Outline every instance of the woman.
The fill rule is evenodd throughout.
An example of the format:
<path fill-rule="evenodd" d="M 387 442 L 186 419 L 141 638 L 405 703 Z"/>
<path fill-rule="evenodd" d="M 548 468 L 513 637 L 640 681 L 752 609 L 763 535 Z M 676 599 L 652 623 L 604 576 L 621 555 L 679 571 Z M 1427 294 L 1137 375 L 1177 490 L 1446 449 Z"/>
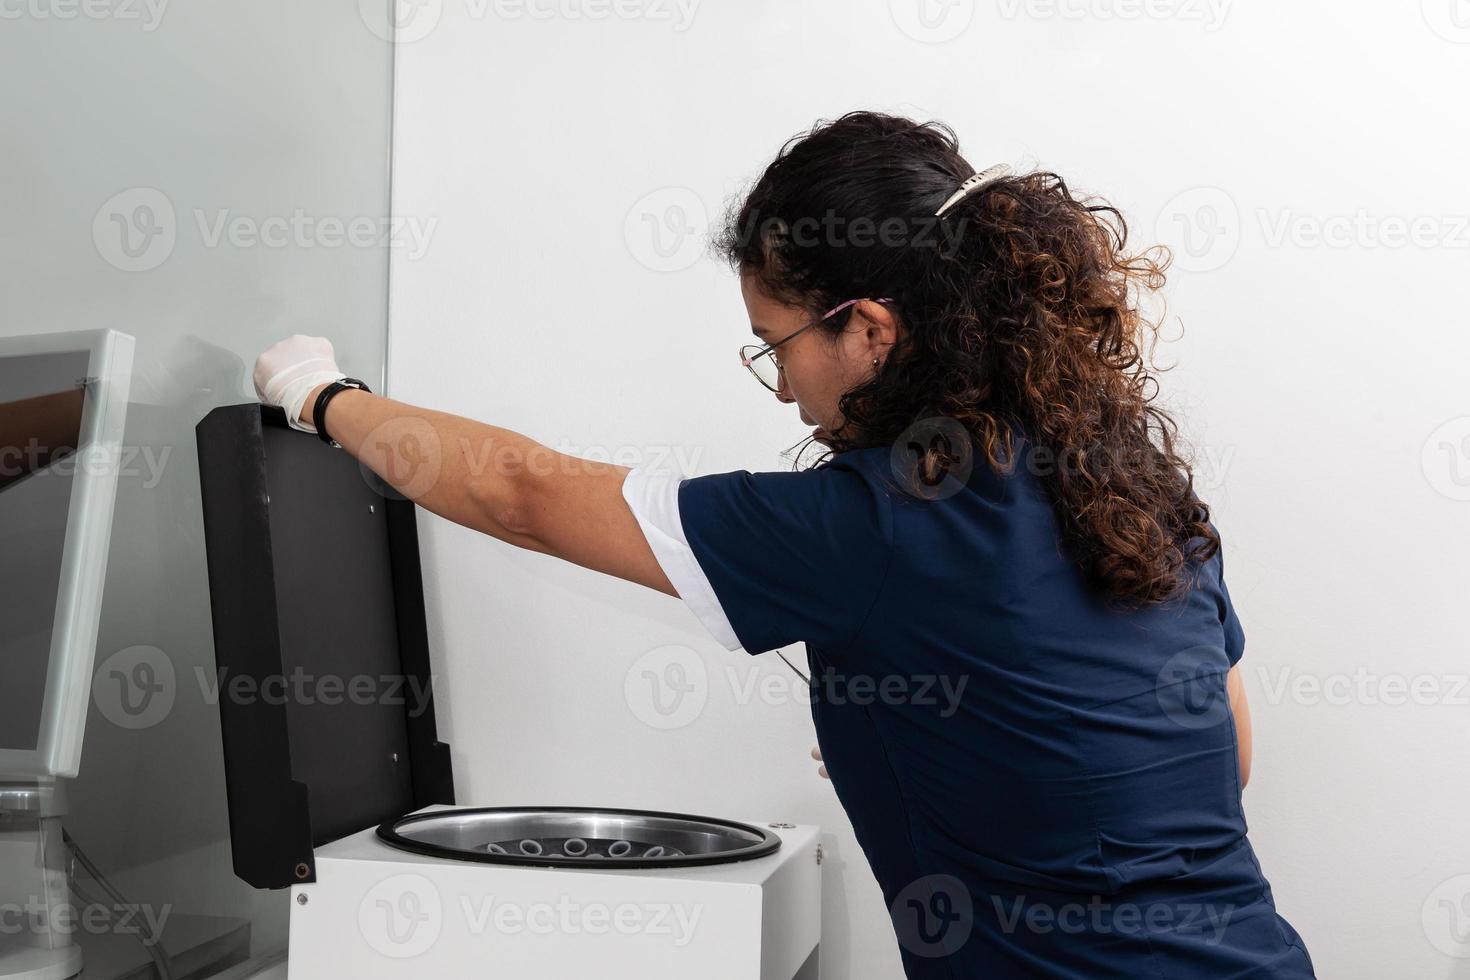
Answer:
<path fill-rule="evenodd" d="M 1240 800 L 1250 758 L 1248 714 L 1235 669 L 1244 639 L 1223 580 L 1220 541 L 1180 456 L 1142 349 L 1154 328 L 1138 310 L 1139 294 L 1162 283 L 1160 262 L 1125 251 L 1123 222 L 1112 209 L 1078 201 L 1055 174 L 974 173 L 947 127 L 855 112 L 788 143 L 730 218 L 719 243 L 737 270 L 757 345 L 742 349 L 742 364 L 807 423 L 827 457 L 808 470 L 677 479 L 564 458 L 518 434 L 345 388 L 326 341 L 296 336 L 265 351 L 255 369 L 258 391 L 301 429 L 317 428 L 430 511 L 503 540 L 681 597 L 725 647 L 755 653 L 806 643 L 821 757 L 890 907 L 909 978 L 1311 977 L 1311 962 L 1296 932 L 1278 915 L 1247 838 Z"/>

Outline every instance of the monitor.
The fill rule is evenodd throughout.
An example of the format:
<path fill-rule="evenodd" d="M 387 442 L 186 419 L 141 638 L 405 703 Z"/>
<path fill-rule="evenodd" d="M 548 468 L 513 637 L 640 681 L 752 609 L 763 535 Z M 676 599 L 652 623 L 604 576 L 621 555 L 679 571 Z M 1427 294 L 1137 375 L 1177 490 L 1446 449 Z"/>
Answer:
<path fill-rule="evenodd" d="M 114 330 L 0 337 L 0 779 L 77 775 L 94 663 L 132 363 L 133 338 Z"/>

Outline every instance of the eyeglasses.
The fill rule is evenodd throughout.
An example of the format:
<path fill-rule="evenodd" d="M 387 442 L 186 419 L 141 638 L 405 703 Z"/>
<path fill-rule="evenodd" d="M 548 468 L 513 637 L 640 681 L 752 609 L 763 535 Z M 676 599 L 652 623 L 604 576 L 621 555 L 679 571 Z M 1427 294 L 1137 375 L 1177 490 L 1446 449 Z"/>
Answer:
<path fill-rule="evenodd" d="M 740 350 L 741 363 L 764 387 L 773 392 L 780 392 L 782 369 L 776 349 L 808 330 L 860 302 L 869 301 L 866 297 L 849 300 L 838 305 L 821 316 L 778 341 L 769 344 L 742 346 Z M 870 301 L 882 303 L 893 303 L 891 298 L 878 298 Z"/>

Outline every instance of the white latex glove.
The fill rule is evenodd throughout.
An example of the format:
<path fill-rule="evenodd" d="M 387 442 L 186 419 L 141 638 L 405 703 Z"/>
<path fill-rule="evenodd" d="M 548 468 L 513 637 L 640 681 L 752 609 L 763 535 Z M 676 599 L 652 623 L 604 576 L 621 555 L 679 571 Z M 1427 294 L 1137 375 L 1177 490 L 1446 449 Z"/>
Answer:
<path fill-rule="evenodd" d="M 291 427 L 300 431 L 316 433 L 315 427 L 302 421 L 301 415 L 307 395 L 316 387 L 346 377 L 336 364 L 332 343 L 325 338 L 297 334 L 276 343 L 259 355 L 254 367 L 253 380 L 257 396 L 265 404 L 282 408 Z"/>
<path fill-rule="evenodd" d="M 811 757 L 818 762 L 822 762 L 822 756 L 819 747 L 814 746 L 811 750 Z M 819 767 L 818 774 L 821 778 L 830 779 L 828 772 L 824 765 Z"/>

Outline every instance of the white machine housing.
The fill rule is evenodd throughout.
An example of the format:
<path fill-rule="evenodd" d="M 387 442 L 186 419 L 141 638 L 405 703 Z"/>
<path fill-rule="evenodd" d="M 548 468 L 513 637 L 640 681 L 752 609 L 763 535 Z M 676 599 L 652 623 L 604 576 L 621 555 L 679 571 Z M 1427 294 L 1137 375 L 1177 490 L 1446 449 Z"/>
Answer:
<path fill-rule="evenodd" d="M 817 826 L 751 823 L 772 828 L 783 840 L 775 854 L 747 861 L 682 868 L 581 870 L 484 864 L 420 855 L 385 845 L 371 828 L 316 849 L 317 882 L 292 886 L 289 964 L 290 980 L 349 977 L 355 980 L 410 980 L 469 977 L 625 980 L 816 980 L 820 925 L 820 852 Z M 430 806 L 421 813 L 454 809 Z"/>

